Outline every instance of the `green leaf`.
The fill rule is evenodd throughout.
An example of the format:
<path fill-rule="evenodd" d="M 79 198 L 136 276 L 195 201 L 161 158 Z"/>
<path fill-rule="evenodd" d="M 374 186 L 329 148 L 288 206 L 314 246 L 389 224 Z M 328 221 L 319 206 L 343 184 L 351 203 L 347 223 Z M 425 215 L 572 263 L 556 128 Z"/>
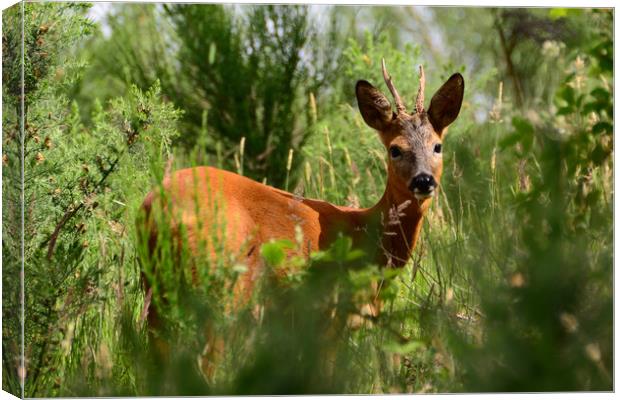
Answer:
<path fill-rule="evenodd" d="M 568 15 L 568 9 L 564 8 L 552 8 L 549 12 L 549 17 L 552 19 L 557 19 L 565 17 Z"/>
<path fill-rule="evenodd" d="M 590 94 L 598 101 L 604 103 L 608 102 L 610 98 L 610 94 L 609 91 L 604 89 L 600 87 L 598 87 L 593 90 L 592 90 Z"/>
<path fill-rule="evenodd" d="M 534 133 L 534 129 L 532 125 L 525 119 L 518 117 L 513 117 L 512 122 L 513 127 L 522 135 L 531 135 Z"/>
<path fill-rule="evenodd" d="M 359 249 L 354 249 L 350 251 L 349 252 L 346 257 L 346 261 L 354 261 L 361 258 L 365 256 L 365 252 L 363 250 Z"/>
<path fill-rule="evenodd" d="M 379 273 L 378 268 L 373 266 L 374 267 L 369 267 L 363 268 L 359 270 L 349 270 L 349 276 L 350 282 L 354 287 L 361 288 L 365 288 L 369 286 L 374 281 L 376 281 L 381 278 L 380 271 Z"/>
<path fill-rule="evenodd" d="M 330 261 L 329 260 L 329 256 L 327 252 L 325 251 L 319 251 L 321 250 L 313 252 L 310 254 L 310 259 L 314 262 Z"/>
<path fill-rule="evenodd" d="M 593 126 L 592 131 L 595 134 L 607 133 L 611 133 L 613 131 L 613 127 L 610 123 L 602 121 L 597 123 Z"/>
<path fill-rule="evenodd" d="M 386 351 L 400 354 L 404 354 L 411 353 L 415 351 L 420 348 L 424 348 L 424 343 L 420 341 L 412 340 L 403 344 L 394 342 L 389 342 L 384 345 L 384 348 Z"/>
<path fill-rule="evenodd" d="M 560 116 L 564 115 L 568 115 L 573 113 L 573 108 L 571 107 L 563 107 L 559 108 L 556 114 L 556 115 Z"/>
<path fill-rule="evenodd" d="M 601 107 L 600 103 L 595 101 L 596 102 L 592 102 L 586 103 L 582 109 L 582 113 L 583 115 L 587 115 L 592 112 L 599 113 L 602 109 L 604 107 Z M 560 111 L 559 109 L 558 114 L 559 115 L 563 115 L 565 114 L 560 114 L 561 109 Z"/>
<path fill-rule="evenodd" d="M 279 240 L 275 241 L 271 241 L 262 245 L 261 250 L 261 255 L 267 264 L 273 267 L 279 267 L 283 262 L 286 256 L 285 250 L 288 249 L 293 248 L 292 242 L 285 240 Z"/>
<path fill-rule="evenodd" d="M 509 134 L 500 140 L 498 144 L 501 149 L 505 149 L 510 147 L 518 143 L 521 137 L 521 134 L 517 132 L 514 132 Z"/>
<path fill-rule="evenodd" d="M 575 104 L 575 92 L 574 90 L 571 86 L 565 85 L 560 89 L 558 90 L 557 95 L 559 98 L 563 100 L 570 106 Z"/>
<path fill-rule="evenodd" d="M 330 247 L 329 252 L 331 253 L 335 260 L 346 260 L 350 251 L 352 246 L 352 242 L 351 238 L 344 236 L 340 236 Z"/>
<path fill-rule="evenodd" d="M 550 19 L 554 20 L 562 18 L 573 17 L 580 15 L 583 12 L 579 9 L 569 8 L 551 8 L 553 9 L 549 10 L 549 15 L 548 13 Z"/>
<path fill-rule="evenodd" d="M 209 47 L 208 60 L 209 65 L 211 65 L 215 62 L 216 50 L 216 43 L 212 41 Z"/>
<path fill-rule="evenodd" d="M 592 162 L 596 165 L 601 165 L 606 158 L 610 155 L 610 152 L 601 145 L 602 144 L 597 144 L 597 145 L 594 149 L 591 154 L 591 158 Z"/>
<path fill-rule="evenodd" d="M 402 268 L 383 268 L 382 273 L 383 271 L 383 277 L 387 280 L 389 280 L 399 275 L 403 270 Z"/>

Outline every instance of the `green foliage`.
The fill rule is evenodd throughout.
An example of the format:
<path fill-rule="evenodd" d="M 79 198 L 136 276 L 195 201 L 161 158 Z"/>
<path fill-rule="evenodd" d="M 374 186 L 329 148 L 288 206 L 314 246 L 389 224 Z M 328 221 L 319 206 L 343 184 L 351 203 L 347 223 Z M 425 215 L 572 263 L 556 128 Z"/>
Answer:
<path fill-rule="evenodd" d="M 31 39 L 25 42 L 28 55 L 25 71 L 26 94 L 24 113 L 25 136 L 21 139 L 15 126 L 19 116 L 19 103 L 11 102 L 10 92 L 5 94 L 16 109 L 5 109 L 4 120 L 5 156 L 10 165 L 19 163 L 20 138 L 24 149 L 25 210 L 24 255 L 25 291 L 25 354 L 28 361 L 25 394 L 29 396 L 57 394 L 62 381 L 82 366 L 85 347 L 72 346 L 73 338 L 91 337 L 90 346 L 99 346 L 106 332 L 93 329 L 104 316 L 103 310 L 115 306 L 106 285 L 112 282 L 118 292 L 125 284 L 113 268 L 123 269 L 128 243 L 122 238 L 127 236 L 126 218 L 129 206 L 134 210 L 132 195 L 143 192 L 149 184 L 148 163 L 155 160 L 157 155 L 168 152 L 178 114 L 170 105 L 160 103 L 160 94 L 157 86 L 145 94 L 133 88 L 126 98 L 112 101 L 106 111 L 99 105 L 92 114 L 93 126 L 81 124 L 78 105 L 67 101 L 66 88 L 79 77 L 80 68 L 62 61 L 71 45 L 87 34 L 92 25 L 83 15 L 86 8 L 80 4 L 26 4 L 25 22 Z M 5 211 L 12 212 L 19 210 L 19 176 L 14 168 L 7 168 L 4 175 Z M 5 253 L 5 279 L 14 281 L 20 270 L 18 254 L 10 250 Z M 20 218 L 4 214 L 3 222 L 6 233 L 19 232 Z M 14 390 L 17 372 L 10 363 L 4 369 L 7 384 Z M 4 305 L 19 310 L 18 298 L 8 297 Z M 4 341 L 11 343 L 9 335 L 18 333 L 16 326 L 5 331 Z M 6 359 L 16 359 L 16 348 L 7 348 Z M 10 89 L 15 77 L 7 74 L 4 87 Z M 21 242 L 18 235 L 2 240 L 8 244 Z M 19 31 L 7 30 L 4 34 L 10 42 Z M 15 74 L 20 68 L 10 66 L 9 71 Z M 7 62 L 19 63 L 19 59 L 9 58 Z M 137 288 L 136 277 L 129 280 Z"/>
<path fill-rule="evenodd" d="M 88 7 L 80 4 L 26 3 L 25 125 L 20 127 L 20 16 L 17 7 L 3 13 L 3 388 L 19 394 L 19 287 L 21 220 L 21 143 L 23 139 L 25 176 L 26 396 L 92 396 L 610 390 L 612 386 L 612 219 L 613 65 L 612 12 L 602 10 L 435 9 L 400 13 L 401 8 L 364 9 L 361 16 L 369 26 L 352 22 L 359 8 L 334 8 L 322 26 L 305 7 L 275 6 L 115 5 L 107 17 L 108 34 L 85 17 Z M 459 70 L 466 79 L 466 94 L 460 116 L 446 134 L 442 186 L 433 203 L 412 259 L 401 271 L 368 264 L 373 248 L 355 248 L 346 236 L 306 260 L 290 255 L 302 245 L 299 237 L 265 243 L 259 251 L 265 265 L 248 299 L 235 303 L 241 275 L 248 269 L 221 241 L 227 221 L 226 204 L 216 197 L 216 212 L 205 237 L 194 237 L 198 254 L 187 252 L 188 231 L 161 211 L 151 216 L 157 227 L 157 248 L 151 252 L 140 205 L 149 190 L 165 199 L 161 184 L 166 169 L 202 164 L 226 167 L 291 189 L 298 194 L 355 206 L 371 206 L 382 196 L 385 183 L 385 151 L 375 133 L 363 123 L 354 101 L 354 81 L 364 78 L 387 93 L 379 66 L 383 56 L 402 97 L 411 109 L 418 86 L 418 64 L 426 67 L 426 103 L 445 78 Z M 225 338 L 225 350 L 211 382 L 203 378 L 200 367 L 212 337 Z M 372 286 L 381 286 L 382 314 L 378 317 L 359 312 L 375 295 Z M 411 33 L 419 44 L 399 46 Z M 416 28 L 398 27 L 416 17 Z M 439 51 L 429 29 L 442 38 Z M 516 79 L 524 103 L 517 104 Z"/>
<path fill-rule="evenodd" d="M 212 159 L 217 155 L 227 168 L 242 171 L 256 180 L 267 179 L 276 186 L 284 186 L 289 150 L 300 150 L 309 134 L 308 127 L 312 125 L 306 102 L 312 92 L 316 97 L 336 68 L 332 54 L 326 57 L 325 48 L 318 46 L 321 40 L 336 44 L 330 32 L 316 32 L 306 6 L 275 6 L 243 7 L 241 11 L 223 5 L 167 5 L 163 8 L 150 5 L 128 5 L 111 14 L 107 21 L 111 30 L 110 38 L 100 36 L 93 40 L 92 47 L 98 49 L 88 53 L 94 64 L 92 79 L 80 92 L 79 98 L 86 100 L 84 91 L 94 85 L 103 86 L 100 96 L 122 95 L 130 84 L 136 84 L 145 91 L 156 79 L 161 82 L 163 92 L 184 113 L 179 129 L 185 133 L 178 141 L 186 150 L 200 144 Z M 201 129 L 205 129 L 203 115 L 207 109 L 209 113 L 208 125 L 209 135 L 204 143 L 198 143 Z M 314 65 L 303 59 L 303 55 L 313 57 Z M 101 81 L 102 73 L 106 81 L 104 86 Z"/>
<path fill-rule="evenodd" d="M 3 287 L 3 326 L 3 388 L 15 394 L 21 393 L 18 370 L 21 362 L 21 322 L 20 281 L 22 236 L 26 262 L 39 238 L 33 229 L 46 215 L 47 207 L 38 205 L 40 198 L 47 195 L 38 184 L 53 175 L 42 176 L 47 150 L 54 145 L 53 140 L 61 128 L 62 121 L 57 119 L 59 111 L 66 107 L 66 99 L 57 96 L 74 77 L 80 62 L 63 59 L 63 52 L 74 44 L 80 36 L 89 32 L 93 25 L 82 16 L 88 7 L 80 4 L 48 5 L 26 4 L 23 25 L 21 7 L 14 6 L 3 13 L 3 191 Z M 22 204 L 24 205 L 25 231 L 22 231 Z M 59 70 L 58 66 L 63 63 L 66 69 Z M 22 107 L 22 88 L 25 94 Z M 26 189 L 22 191 L 22 178 Z M 22 32 L 24 51 L 22 55 Z M 26 172 L 22 176 L 22 166 Z"/>
<path fill-rule="evenodd" d="M 293 247 L 293 245 L 290 241 L 286 240 L 281 240 L 264 244 L 261 248 L 261 255 L 267 264 L 273 267 L 277 267 L 281 266 L 286 256 L 285 250 Z"/>
<path fill-rule="evenodd" d="M 599 87 L 601 80 L 587 78 L 601 62 L 593 56 L 586 68 L 583 59 L 577 56 L 574 71 L 567 74 L 557 91 L 557 111 L 536 122 L 523 117 L 513 117 L 511 134 L 501 141 L 497 169 L 518 163 L 512 195 L 498 199 L 498 207 L 512 210 L 510 214 L 486 216 L 474 208 L 469 213 L 480 222 L 471 225 L 475 239 L 469 244 L 486 251 L 462 264 L 474 272 L 480 292 L 484 337 L 476 342 L 468 339 L 453 348 L 463 364 L 468 389 L 476 391 L 535 391 L 610 390 L 612 334 L 611 325 L 602 322 L 611 315 L 612 300 L 611 263 L 612 256 L 611 229 L 611 136 L 604 128 L 610 117 L 611 97 L 609 89 Z M 611 51 L 611 42 L 606 40 L 608 25 L 602 31 L 602 43 L 607 43 L 607 51 Z M 611 79 L 611 68 L 599 70 L 604 79 Z M 603 15 L 610 24 L 611 14 Z M 492 235 L 506 238 L 498 241 Z"/>
<path fill-rule="evenodd" d="M 106 282 L 114 282 L 118 290 L 128 282 L 137 287 L 137 276 L 124 283 L 113 270 L 125 268 L 124 254 L 129 251 L 126 238 L 131 230 L 126 221 L 129 206 L 133 211 L 136 205 L 135 193 L 144 193 L 150 182 L 145 164 L 166 151 L 166 147 L 175 133 L 171 128 L 177 113 L 169 106 L 159 104 L 158 88 L 145 94 L 135 91 L 127 98 L 112 102 L 107 112 L 101 109 L 93 115 L 94 125 L 88 129 L 80 124 L 75 104 L 72 112 L 60 116 L 59 122 L 67 121 L 68 131 L 59 129 L 56 135 L 49 135 L 53 146 L 44 153 L 45 159 L 28 171 L 36 177 L 31 180 L 27 195 L 33 200 L 27 203 L 29 219 L 25 222 L 29 228 L 26 257 L 26 312 L 29 318 L 26 322 L 26 351 L 37 363 L 30 366 L 31 379 L 27 381 L 26 393 L 46 393 L 51 388 L 56 388 L 50 378 L 49 369 L 58 362 L 55 358 L 64 359 L 67 374 L 79 367 L 77 355 L 72 354 L 71 335 L 85 334 L 80 329 L 92 330 L 92 324 L 101 319 L 101 309 L 118 306 L 105 288 Z M 101 339 L 101 332 L 94 336 L 94 344 Z M 65 165 L 68 156 L 73 162 Z"/>
<path fill-rule="evenodd" d="M 189 77 L 194 97 L 203 98 L 210 111 L 209 125 L 224 141 L 224 147 L 233 147 L 245 136 L 245 168 L 256 180 L 268 175 L 277 184 L 283 184 L 282 166 L 286 165 L 286 159 L 289 148 L 297 148 L 304 139 L 304 134 L 299 130 L 297 114 L 301 111 L 295 100 L 299 92 L 301 82 L 308 77 L 301 59 L 301 52 L 311 34 L 307 25 L 307 10 L 303 7 L 288 8 L 276 7 L 253 7 L 243 21 L 237 21 L 231 12 L 220 6 L 204 7 L 186 6 L 172 7 L 168 9 L 181 42 L 179 57 L 185 61 L 181 67 L 181 74 Z M 205 104 L 194 100 L 182 102 L 192 126 L 199 126 Z M 205 54 L 214 53 L 212 63 L 204 63 Z"/>

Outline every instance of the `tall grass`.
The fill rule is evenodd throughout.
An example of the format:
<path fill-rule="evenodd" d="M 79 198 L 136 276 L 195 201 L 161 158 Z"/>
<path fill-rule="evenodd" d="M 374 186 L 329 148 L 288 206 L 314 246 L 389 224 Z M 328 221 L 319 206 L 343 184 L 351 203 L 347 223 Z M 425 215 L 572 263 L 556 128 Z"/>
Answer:
<path fill-rule="evenodd" d="M 260 251 L 265 266 L 251 299 L 235 304 L 233 295 L 240 275 L 247 269 L 222 244 L 227 218 L 225 202 L 218 202 L 210 221 L 203 220 L 199 200 L 193 217 L 210 227 L 206 236 L 197 238 L 197 252 L 188 253 L 186 225 L 171 224 L 172 216 L 156 208 L 151 216 L 156 229 L 156 246 L 150 249 L 141 203 L 149 191 L 167 199 L 161 184 L 166 171 L 198 165 L 228 166 L 232 157 L 239 174 L 247 163 L 244 139 L 232 150 L 210 137 L 204 111 L 196 149 L 190 153 L 168 148 L 177 112 L 162 104 L 156 89 L 145 95 L 136 90 L 127 98 L 95 111 L 93 138 L 83 132 L 84 154 L 109 148 L 100 142 L 111 132 L 122 143 L 129 128 L 139 127 L 138 142 L 125 155 L 97 198 L 100 207 L 82 217 L 88 224 L 64 235 L 67 250 L 52 262 L 40 264 L 52 269 L 70 260 L 69 287 L 49 301 L 51 341 L 33 332 L 31 343 L 47 345 L 36 380 L 31 374 L 26 396 L 68 396 L 448 392 L 483 391 L 610 390 L 612 386 L 611 269 L 612 262 L 611 107 L 609 38 L 604 37 L 587 50 L 590 62 L 585 68 L 572 53 L 560 56 L 562 76 L 552 105 L 540 104 L 537 110 L 519 110 L 502 100 L 510 95 L 502 88 L 492 109 L 466 98 L 460 117 L 445 136 L 444 177 L 424 223 L 423 233 L 409 262 L 401 270 L 388 270 L 368 263 L 363 249 L 354 249 L 346 236 L 307 260 L 285 256 L 298 243 L 297 239 L 266 244 Z M 354 106 L 345 103 L 323 110 L 311 101 L 313 123 L 306 143 L 296 152 L 289 150 L 284 183 L 296 195 L 367 208 L 381 198 L 386 182 L 385 152 L 375 132 L 366 127 Z M 385 56 L 404 98 L 413 98 L 415 80 L 406 80 L 417 63 L 420 51 L 413 47 L 397 52 L 384 37 L 375 44 L 369 36 L 365 44 L 350 43 L 345 55 L 347 80 L 363 78 L 380 83 L 378 60 Z M 379 318 L 352 317 L 372 294 L 371 285 L 382 284 L 383 311 Z M 465 76 L 468 96 L 490 83 L 503 87 L 491 70 L 484 76 Z M 428 92 L 443 78 L 429 71 Z M 473 117 L 479 112 L 492 113 L 483 123 Z M 46 157 L 62 162 L 63 154 L 49 152 Z M 82 137 L 77 123 L 70 138 Z M 58 132 L 58 140 L 67 140 L 65 148 L 75 144 Z"/>

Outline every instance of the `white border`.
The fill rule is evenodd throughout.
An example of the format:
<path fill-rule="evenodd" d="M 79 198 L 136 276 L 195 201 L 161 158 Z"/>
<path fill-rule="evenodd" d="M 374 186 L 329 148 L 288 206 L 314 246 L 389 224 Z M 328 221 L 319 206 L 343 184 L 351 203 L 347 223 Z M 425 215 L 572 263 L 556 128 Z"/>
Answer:
<path fill-rule="evenodd" d="M 414 5 L 437 6 L 500 7 L 571 7 L 594 8 L 601 7 L 614 8 L 616 3 L 609 0 L 591 0 L 587 2 L 575 0 L 523 0 L 517 1 L 511 0 L 500 3 L 496 0 L 480 0 L 476 1 L 458 0 L 441 1 L 443 0 L 423 1 L 401 0 L 389 0 L 384 3 L 370 0 L 342 1 L 316 0 L 308 1 L 298 0 L 276 1 L 241 1 L 235 2 L 219 0 L 208 1 L 200 0 L 191 1 L 175 0 L 169 0 L 165 2 L 218 3 L 269 3 L 292 4 L 314 4 L 325 5 L 338 4 L 361 5 Z M 614 393 L 594 393 L 590 392 L 570 393 L 565 393 L 540 394 L 519 393 L 515 394 L 454 394 L 428 395 L 435 399 L 447 399 L 457 397 L 461 399 L 515 399 L 519 398 L 534 399 L 540 398 L 553 400 L 596 399 L 607 399 L 616 397 Z M 615 339 L 618 332 L 619 311 L 614 297 L 614 384 L 619 381 L 620 374 L 615 363 L 616 357 Z M 614 195 L 614 290 L 619 277 L 615 273 L 617 262 L 615 255 L 615 251 L 618 247 L 619 240 L 615 233 L 615 228 L 620 224 L 620 218 L 615 211 L 617 202 Z M 15 0 L 0 0 L 0 8 L 3 10 L 19 2 Z M 619 175 L 614 151 L 614 188 L 618 186 Z M 410 400 L 412 395 L 389 395 L 390 399 L 399 400 Z M 0 399 L 13 399 L 17 398 L 4 391 L 0 391 Z M 94 3 L 111 2 L 141 3 L 144 1 L 132 0 L 124 1 L 90 1 Z M 277 399 L 288 398 L 292 396 L 254 396 L 263 399 Z M 615 44 L 618 37 L 616 25 L 614 22 L 614 54 L 617 54 Z M 346 399 L 366 399 L 370 396 L 347 396 Z M 619 142 L 614 128 L 614 149 L 618 148 Z M 303 396 L 304 399 L 319 399 L 325 396 Z M 618 81 L 614 79 L 614 93 L 618 93 Z M 617 107 L 614 107 L 614 120 L 617 120 L 618 112 Z M 227 399 L 230 397 L 209 397 L 209 399 Z M 171 399 L 184 399 L 187 397 L 165 397 Z M 616 67 L 614 59 L 614 78 L 616 77 Z M 373 398 L 382 398 L 387 396 L 371 396 Z M 3 25 L 0 19 L 0 30 Z M 2 104 L 0 95 L 0 111 Z M 2 204 L 2 200 L 0 195 L 0 207 Z M 0 357 L 2 350 L 0 345 Z M 0 330 L 2 326 L 0 321 Z"/>

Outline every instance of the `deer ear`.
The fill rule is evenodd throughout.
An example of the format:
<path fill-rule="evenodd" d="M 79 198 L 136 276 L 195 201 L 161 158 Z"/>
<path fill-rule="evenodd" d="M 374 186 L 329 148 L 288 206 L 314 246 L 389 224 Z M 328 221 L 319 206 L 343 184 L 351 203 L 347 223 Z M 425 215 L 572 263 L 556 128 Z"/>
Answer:
<path fill-rule="evenodd" d="M 444 129 L 454 121 L 458 115 L 461 107 L 464 91 L 464 80 L 461 74 L 457 73 L 451 76 L 432 97 L 430 106 L 428 110 L 428 116 L 431 123 L 437 134 L 442 135 Z"/>
<path fill-rule="evenodd" d="M 356 94 L 359 110 L 365 122 L 371 127 L 379 131 L 384 130 L 393 117 L 392 107 L 389 101 L 380 91 L 365 80 L 359 80 L 356 85 Z"/>

